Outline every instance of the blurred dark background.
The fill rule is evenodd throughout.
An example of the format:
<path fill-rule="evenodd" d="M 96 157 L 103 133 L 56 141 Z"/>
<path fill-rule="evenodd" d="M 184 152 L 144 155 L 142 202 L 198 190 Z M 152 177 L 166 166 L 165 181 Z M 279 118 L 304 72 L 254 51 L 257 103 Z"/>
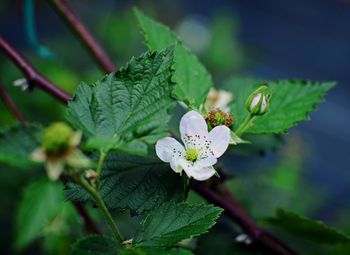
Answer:
<path fill-rule="evenodd" d="M 96 1 L 70 1 L 72 6 L 113 59 L 117 67 L 121 66 L 131 57 L 139 54 L 146 49 L 131 7 L 136 6 L 150 15 L 168 25 L 178 33 L 188 47 L 197 54 L 212 74 L 217 87 L 230 77 L 236 75 L 254 76 L 269 79 L 299 78 L 321 81 L 337 81 L 338 85 L 327 95 L 326 100 L 311 115 L 311 120 L 300 124 L 284 137 L 284 150 L 272 145 L 274 150 L 265 152 L 263 157 L 254 155 L 254 161 L 242 155 L 236 155 L 225 160 L 232 174 L 243 181 L 239 184 L 232 182 L 232 189 L 241 194 L 252 214 L 257 217 L 272 213 L 276 207 L 287 207 L 324 220 L 345 230 L 350 230 L 348 218 L 350 210 L 350 164 L 348 158 L 350 154 L 350 70 L 350 0 L 291 0 L 275 1 L 271 0 L 201 1 L 118 1 L 114 0 Z M 29 17 L 35 24 L 37 41 L 30 42 L 30 29 L 25 21 L 23 1 L 1 0 L 0 5 L 0 34 L 29 58 L 40 71 L 65 90 L 72 93 L 80 81 L 92 82 L 103 75 L 71 32 L 59 18 L 46 1 L 35 1 L 34 12 Z M 51 121 L 64 119 L 64 107 L 40 91 L 24 92 L 12 85 L 14 80 L 23 77 L 7 58 L 0 52 L 0 81 L 10 93 L 28 120 L 46 124 Z M 2 240 L 7 240 L 11 237 L 12 214 L 16 207 L 16 202 L 20 196 L 19 185 L 27 183 L 31 178 L 31 173 L 1 167 L 0 175 L 1 211 L 1 225 L 8 227 L 9 232 L 2 231 Z M 0 102 L 0 129 L 16 122 Z M 289 194 L 276 199 L 268 194 L 276 193 L 276 188 L 284 190 Z M 254 210 L 254 205 L 249 205 L 249 201 L 262 204 Z M 41 47 L 46 47 L 51 54 L 45 52 Z M 259 196 L 254 196 L 260 187 Z"/>

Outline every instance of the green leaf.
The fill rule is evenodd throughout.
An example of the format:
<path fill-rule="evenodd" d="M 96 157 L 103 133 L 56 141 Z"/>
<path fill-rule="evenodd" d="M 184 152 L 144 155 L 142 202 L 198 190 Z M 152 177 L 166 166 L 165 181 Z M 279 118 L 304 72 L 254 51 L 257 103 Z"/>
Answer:
<path fill-rule="evenodd" d="M 167 124 L 170 118 L 168 112 L 174 105 L 174 101 L 171 97 L 171 93 L 173 86 L 171 80 L 172 72 L 171 68 L 173 61 L 173 49 L 169 48 L 159 53 L 146 53 L 137 58 L 133 58 L 127 65 L 116 72 L 106 76 L 92 85 L 82 84 L 78 87 L 73 100 L 69 102 L 67 117 L 71 124 L 78 129 L 82 130 L 85 135 L 89 137 L 97 137 L 101 141 L 103 137 L 113 140 L 121 138 L 121 143 L 128 143 L 135 139 L 145 144 L 154 143 L 158 139 L 167 135 Z"/>
<path fill-rule="evenodd" d="M 146 157 L 120 153 L 111 152 L 106 158 L 104 164 L 103 175 L 100 188 L 100 193 L 107 206 L 111 209 L 130 209 L 132 214 L 139 214 L 145 211 L 148 211 L 172 199 L 179 201 L 185 200 L 186 192 L 181 176 L 173 172 L 169 165 L 159 161 L 155 156 L 148 156 Z M 76 186 L 71 184 L 67 192 L 67 199 L 85 201 L 89 199 L 88 194 Z"/>
<path fill-rule="evenodd" d="M 84 149 L 87 150 L 103 149 L 104 151 L 108 151 L 112 149 L 117 149 L 119 145 L 119 141 L 118 137 L 113 137 L 112 139 L 108 137 L 100 137 L 96 136 L 88 139 L 84 145 Z"/>
<path fill-rule="evenodd" d="M 70 253 L 70 255 L 88 255 L 86 254 L 93 255 L 117 255 L 121 253 L 119 253 L 122 249 L 121 245 L 114 239 L 105 236 L 99 235 L 91 235 L 80 239 L 72 245 L 72 249 Z"/>
<path fill-rule="evenodd" d="M 131 248 L 123 247 L 115 240 L 111 238 L 105 236 L 99 235 L 90 235 L 79 240 L 72 245 L 72 249 L 70 255 L 124 255 L 194 255 L 190 251 L 180 248 L 172 248 L 168 249 L 162 248 Z"/>
<path fill-rule="evenodd" d="M 33 125 L 25 124 L 20 124 L 13 127 L 0 131 L 0 163 L 7 164 L 11 166 L 23 168 L 27 168 L 36 165 L 30 158 L 30 154 L 40 145 L 41 128 Z"/>
<path fill-rule="evenodd" d="M 180 248 L 173 248 L 167 249 L 161 248 L 157 248 L 151 247 L 153 248 L 146 247 L 144 248 L 129 249 L 125 249 L 119 254 L 117 255 L 193 255 L 193 253 L 188 250 Z"/>
<path fill-rule="evenodd" d="M 257 117 L 253 120 L 253 125 L 245 131 L 246 133 L 257 134 L 282 133 L 286 133 L 288 129 L 292 127 L 297 123 L 308 118 L 309 113 L 315 109 L 317 104 L 323 100 L 327 91 L 334 87 L 335 83 L 333 82 L 318 82 L 295 80 L 267 81 L 261 81 L 249 78 L 236 78 L 229 79 L 224 85 L 225 89 L 231 91 L 234 95 L 235 100 L 231 103 L 231 112 L 235 119 L 234 126 L 235 130 L 239 126 L 249 114 L 245 107 L 246 100 L 253 91 L 263 83 L 267 84 L 272 89 L 272 97 L 270 101 L 270 107 L 268 111 L 265 115 Z"/>
<path fill-rule="evenodd" d="M 286 211 L 282 209 L 278 209 L 275 217 L 268 218 L 264 221 L 271 226 L 276 227 L 285 231 L 304 240 L 308 240 L 316 243 L 325 244 L 336 244 L 341 243 L 346 244 L 350 244 L 350 236 L 347 235 L 334 228 L 327 226 L 324 222 L 314 220 L 297 214 L 293 212 Z"/>
<path fill-rule="evenodd" d="M 212 80 L 210 75 L 204 66 L 199 61 L 196 56 L 191 53 L 188 49 L 184 47 L 182 43 L 170 29 L 164 25 L 146 16 L 141 12 L 135 8 L 135 13 L 142 30 L 149 49 L 158 51 L 175 44 L 174 64 L 175 72 L 173 79 L 176 85 L 173 91 L 177 98 L 192 106 L 198 107 L 203 103 L 204 103 L 209 90 L 212 86 Z"/>
<path fill-rule="evenodd" d="M 230 133 L 230 144 L 236 145 L 241 144 L 250 144 L 250 142 L 245 140 L 241 139 L 241 137 L 237 136 L 237 134 L 232 131 Z"/>
<path fill-rule="evenodd" d="M 40 236 L 43 232 L 44 228 L 48 226 L 51 221 L 55 218 L 62 208 L 64 204 L 64 197 L 62 184 L 54 183 L 44 179 L 31 183 L 26 187 L 16 215 L 16 235 L 15 246 L 17 250 L 21 250 L 31 242 Z"/>
<path fill-rule="evenodd" d="M 220 208 L 209 205 L 201 204 L 191 205 L 184 202 L 177 204 L 172 201 L 162 205 L 159 207 L 152 210 L 142 223 L 142 225 L 134 239 L 135 246 L 140 247 L 148 247 L 152 246 L 159 247 L 163 246 L 167 247 L 175 244 L 182 240 L 195 236 L 197 236 L 207 232 L 208 229 L 213 226 L 223 210 Z"/>

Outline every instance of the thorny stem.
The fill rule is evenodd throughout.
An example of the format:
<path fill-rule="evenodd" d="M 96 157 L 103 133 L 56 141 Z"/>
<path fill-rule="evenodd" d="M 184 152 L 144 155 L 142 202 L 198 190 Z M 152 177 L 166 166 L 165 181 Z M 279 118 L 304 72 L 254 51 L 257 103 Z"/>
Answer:
<path fill-rule="evenodd" d="M 249 114 L 244 121 L 238 128 L 235 133 L 236 133 L 236 135 L 240 137 L 245 131 L 249 126 L 254 118 L 255 117 L 251 114 Z"/>
<path fill-rule="evenodd" d="M 22 72 L 26 78 L 31 89 L 35 86 L 45 91 L 61 101 L 62 102 L 66 102 L 72 98 L 65 92 L 57 87 L 38 72 L 26 59 L 7 42 L 4 38 L 0 36 L 0 47 L 3 51 L 17 66 Z"/>
<path fill-rule="evenodd" d="M 83 188 L 92 196 L 98 206 L 101 210 L 115 238 L 116 238 L 121 244 L 124 240 L 114 220 L 105 204 L 97 191 L 81 176 L 75 181 Z"/>
<path fill-rule="evenodd" d="M 14 102 L 3 86 L 0 83 L 0 98 L 6 106 L 11 112 L 16 119 L 22 123 L 26 122 L 25 121 L 25 119 L 23 115 Z"/>
<path fill-rule="evenodd" d="M 96 40 L 85 26 L 78 16 L 65 0 L 49 0 L 54 9 L 60 16 L 65 22 L 71 30 L 75 33 L 82 43 L 86 48 L 97 63 L 98 63 L 102 70 L 103 70 L 107 73 L 115 72 L 117 70 L 108 56 Z"/>
<path fill-rule="evenodd" d="M 192 182 L 192 188 L 200 194 L 210 202 L 221 207 L 225 209 L 226 213 L 239 225 L 244 229 L 254 238 L 265 248 L 271 251 L 276 254 L 285 255 L 296 255 L 297 253 L 292 250 L 279 240 L 275 237 L 263 230 L 259 228 L 246 212 L 243 209 L 238 202 L 236 202 L 234 198 L 231 194 L 227 194 L 221 195 L 207 187 L 202 183 L 196 182 Z M 70 97 L 60 97 L 50 91 L 53 88 L 48 86 L 45 90 L 43 86 L 40 87 L 64 103 L 68 103 Z M 0 47 L 2 43 L 1 37 L 0 36 Z M 28 69 L 32 68 L 30 65 Z M 19 65 L 19 69 L 20 67 L 23 72 L 23 70 Z M 99 62 L 103 60 L 97 60 Z M 80 38 L 83 40 L 85 38 Z M 8 57 L 12 58 L 11 56 Z"/>
<path fill-rule="evenodd" d="M 100 154 L 97 167 L 96 170 L 97 177 L 96 186 L 96 190 L 100 189 L 99 188 L 100 180 L 102 172 L 103 166 L 104 161 L 107 154 L 102 150 L 100 150 Z"/>

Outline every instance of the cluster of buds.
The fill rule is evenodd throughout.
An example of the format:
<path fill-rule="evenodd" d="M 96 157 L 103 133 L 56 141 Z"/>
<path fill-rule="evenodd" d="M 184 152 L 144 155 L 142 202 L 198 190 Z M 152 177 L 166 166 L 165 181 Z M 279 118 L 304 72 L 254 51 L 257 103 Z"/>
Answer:
<path fill-rule="evenodd" d="M 251 94 L 248 98 L 246 105 L 247 110 L 254 116 L 259 115 L 263 115 L 268 111 L 269 107 L 269 103 L 271 96 L 271 92 L 270 88 L 265 85 L 262 85 Z"/>
<path fill-rule="evenodd" d="M 33 160 L 37 162 L 45 163 L 46 168 L 49 178 L 54 181 L 58 179 L 62 173 L 70 174 L 73 172 L 91 167 L 91 161 L 79 150 L 78 145 L 80 144 L 81 136 L 81 132 L 74 132 L 67 124 L 60 122 L 50 125 L 44 132 L 42 146 L 35 150 L 31 155 Z"/>

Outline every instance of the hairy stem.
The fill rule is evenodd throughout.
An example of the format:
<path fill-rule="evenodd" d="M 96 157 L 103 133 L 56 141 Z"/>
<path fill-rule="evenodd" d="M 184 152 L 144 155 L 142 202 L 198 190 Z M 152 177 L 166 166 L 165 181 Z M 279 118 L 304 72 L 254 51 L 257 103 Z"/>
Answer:
<path fill-rule="evenodd" d="M 23 123 L 25 122 L 25 119 L 23 115 L 14 102 L 3 86 L 0 83 L 0 98 L 8 109 L 9 109 L 15 118 L 19 121 Z"/>
<path fill-rule="evenodd" d="M 101 69 L 108 73 L 114 72 L 116 69 L 112 62 L 108 56 L 83 23 L 78 16 L 65 0 L 49 0 L 54 9 L 65 22 L 70 29 L 75 33 L 82 43 L 86 48 L 90 54 L 99 65 Z"/>
<path fill-rule="evenodd" d="M 98 206 L 101 210 L 105 219 L 109 226 L 115 238 L 116 238 L 121 244 L 124 240 L 118 228 L 111 215 L 109 211 L 98 192 L 81 176 L 79 176 L 81 177 L 77 180 L 78 184 L 82 186 L 92 197 L 95 201 Z"/>

